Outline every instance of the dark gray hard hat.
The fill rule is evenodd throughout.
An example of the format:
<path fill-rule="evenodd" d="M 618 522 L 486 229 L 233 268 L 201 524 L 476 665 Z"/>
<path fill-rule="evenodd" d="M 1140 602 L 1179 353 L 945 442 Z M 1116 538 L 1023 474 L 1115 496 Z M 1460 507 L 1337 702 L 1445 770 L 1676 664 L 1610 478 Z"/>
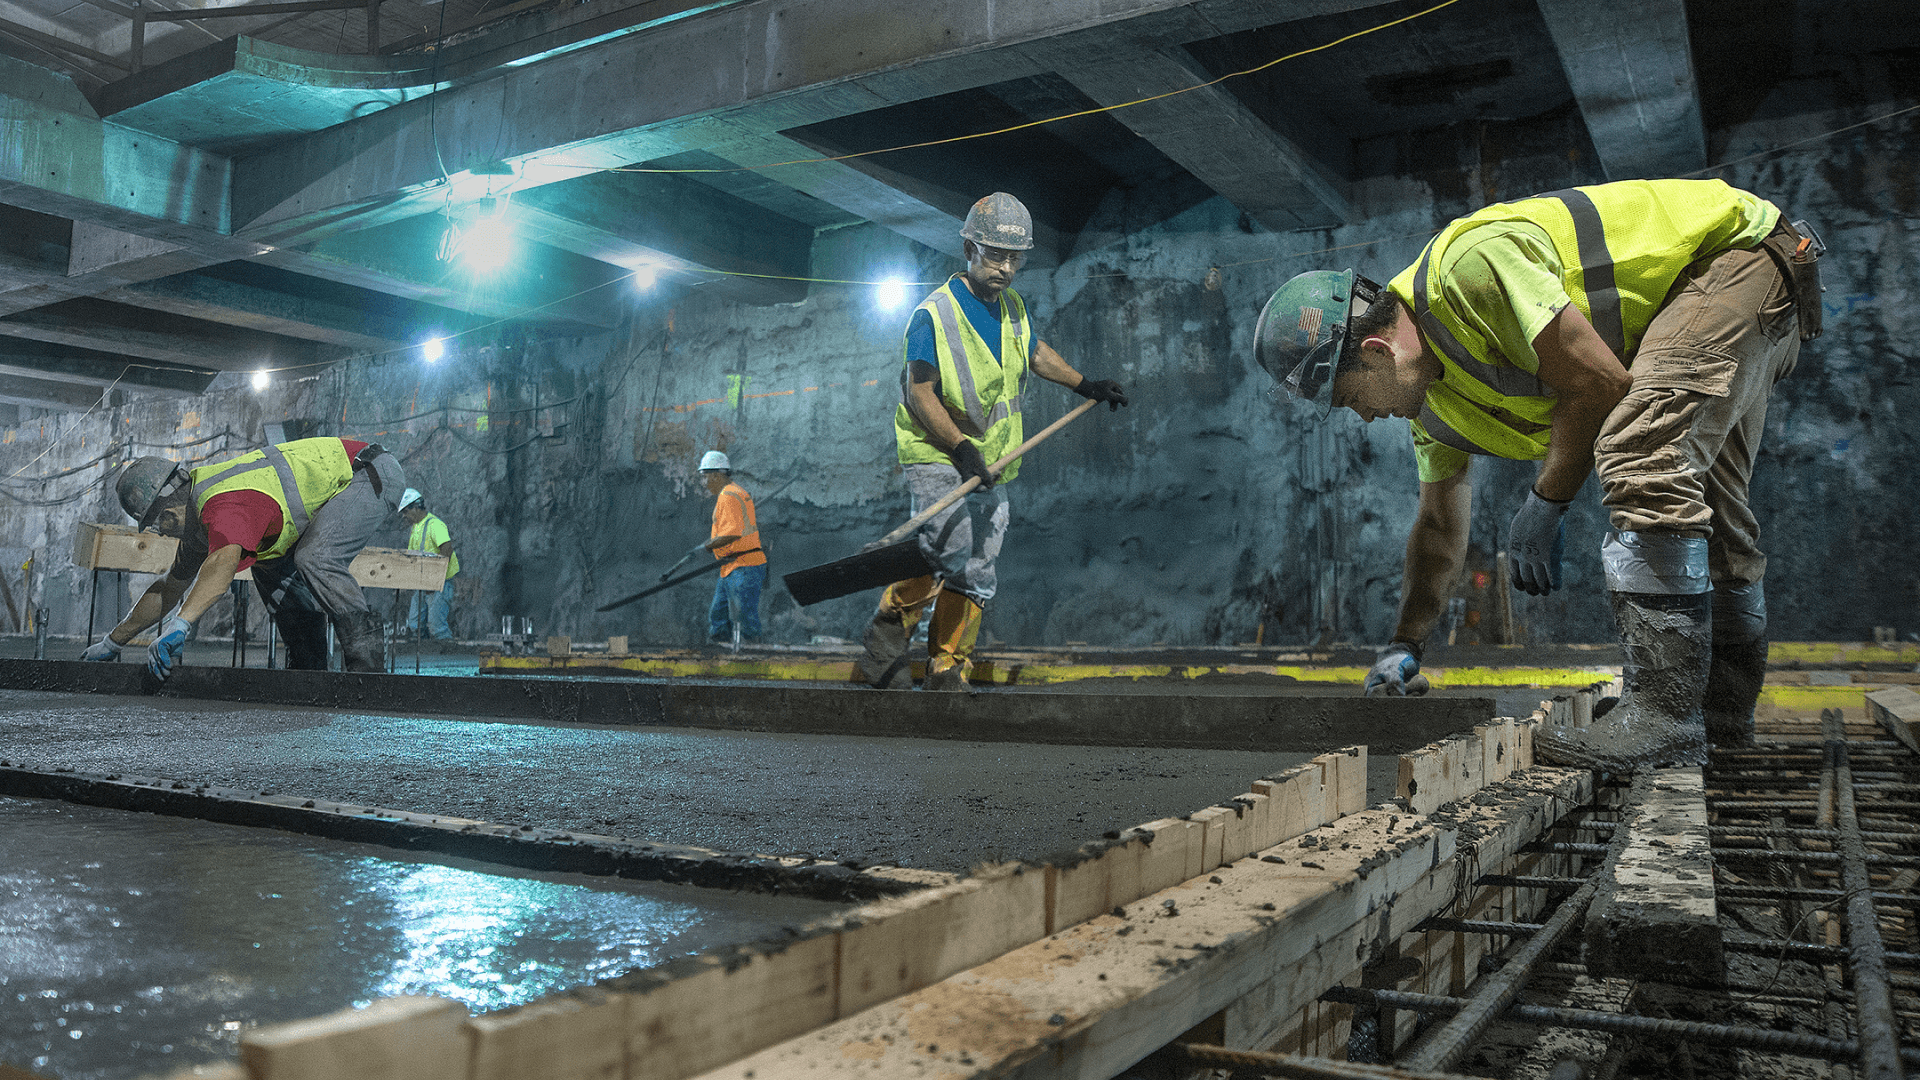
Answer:
<path fill-rule="evenodd" d="M 148 527 L 158 510 L 168 498 L 185 487 L 189 481 L 186 471 L 169 459 L 155 456 L 144 456 L 134 460 L 123 469 L 116 481 L 116 494 L 124 511 L 138 522 L 143 529 Z"/>

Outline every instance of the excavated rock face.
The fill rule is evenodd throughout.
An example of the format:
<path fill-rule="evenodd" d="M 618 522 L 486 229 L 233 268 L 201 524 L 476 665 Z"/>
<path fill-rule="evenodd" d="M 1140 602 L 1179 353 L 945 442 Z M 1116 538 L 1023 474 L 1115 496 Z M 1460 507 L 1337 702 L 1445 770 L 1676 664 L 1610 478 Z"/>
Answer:
<path fill-rule="evenodd" d="M 1661 765 L 1704 765 L 1707 745 L 1700 704 L 1708 682 L 1711 653 L 1711 594 L 1667 596 L 1614 592 L 1610 594 L 1627 659 L 1626 689 L 1618 705 L 1587 729 L 1561 729 L 1536 735 L 1536 756 L 1557 764 L 1601 769 L 1618 775 Z"/>

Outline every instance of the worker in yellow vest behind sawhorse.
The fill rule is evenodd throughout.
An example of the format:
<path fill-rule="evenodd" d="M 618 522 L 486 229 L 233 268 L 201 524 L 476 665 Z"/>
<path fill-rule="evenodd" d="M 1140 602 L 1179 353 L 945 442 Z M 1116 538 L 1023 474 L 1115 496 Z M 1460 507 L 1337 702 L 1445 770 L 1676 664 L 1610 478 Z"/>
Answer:
<path fill-rule="evenodd" d="M 401 498 L 398 511 L 411 527 L 407 550 L 448 558 L 445 580 L 441 589 L 424 597 L 419 590 L 411 594 L 407 623 L 408 627 L 419 636 L 443 640 L 451 640 L 450 613 L 453 579 L 459 571 L 459 560 L 445 521 L 427 510 L 421 491 L 407 487 Z"/>

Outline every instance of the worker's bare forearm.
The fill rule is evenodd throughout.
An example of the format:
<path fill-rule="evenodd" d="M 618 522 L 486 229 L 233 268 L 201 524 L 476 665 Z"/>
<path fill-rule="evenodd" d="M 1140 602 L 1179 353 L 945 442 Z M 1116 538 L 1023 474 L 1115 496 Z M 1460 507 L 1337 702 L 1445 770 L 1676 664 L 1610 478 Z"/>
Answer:
<path fill-rule="evenodd" d="M 180 598 L 188 589 L 191 582 L 177 579 L 169 575 L 152 583 L 135 604 L 127 616 L 109 632 L 109 637 L 118 644 L 124 645 L 140 633 L 156 623 L 179 602 Z"/>
<path fill-rule="evenodd" d="M 1593 468 L 1595 441 L 1613 405 L 1587 401 L 1565 400 L 1553 411 L 1548 453 L 1537 474 L 1534 487 L 1541 497 L 1558 502 L 1567 502 L 1575 497 Z"/>
<path fill-rule="evenodd" d="M 1071 389 L 1079 385 L 1084 377 L 1058 353 L 1043 341 L 1036 342 L 1030 361 L 1030 368 L 1034 374 Z"/>
<path fill-rule="evenodd" d="M 243 553 L 238 543 L 213 551 L 202 564 L 180 607 L 180 617 L 191 623 L 197 621 L 231 586 Z"/>
<path fill-rule="evenodd" d="M 1578 309 L 1569 303 L 1534 340 L 1541 380 L 1553 389 L 1559 400 L 1552 413 L 1548 452 L 1536 478 L 1535 489 L 1541 497 L 1560 502 L 1572 500 L 1592 470 L 1594 443 L 1607 417 L 1631 388 L 1631 375 Z"/>
<path fill-rule="evenodd" d="M 1471 512 L 1471 488 L 1464 470 L 1451 479 L 1421 485 L 1420 508 L 1408 540 L 1403 579 L 1403 600 L 1393 640 L 1422 643 L 1435 629 L 1464 566 Z"/>
<path fill-rule="evenodd" d="M 937 392 L 937 371 L 930 365 L 917 361 L 911 361 L 911 374 L 907 392 L 907 403 L 909 410 L 937 447 L 949 453 L 965 438 L 948 413 Z"/>

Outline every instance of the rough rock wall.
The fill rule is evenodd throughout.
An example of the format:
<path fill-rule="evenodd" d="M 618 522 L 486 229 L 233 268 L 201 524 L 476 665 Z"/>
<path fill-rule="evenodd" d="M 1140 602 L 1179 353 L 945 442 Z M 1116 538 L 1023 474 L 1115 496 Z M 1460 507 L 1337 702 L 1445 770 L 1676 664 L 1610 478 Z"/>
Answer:
<path fill-rule="evenodd" d="M 84 630 L 87 580 L 67 559 L 75 521 L 117 519 L 100 464 L 39 482 L 114 448 L 191 458 L 257 446 L 269 421 L 312 420 L 320 433 L 373 438 L 396 450 L 433 509 L 448 520 L 464 563 L 455 605 L 458 635 L 496 633 L 501 615 L 531 617 L 538 632 L 681 644 L 700 640 L 711 578 L 600 616 L 593 608 L 641 589 L 705 534 L 711 505 L 694 469 L 703 450 L 724 448 L 756 495 L 774 572 L 764 607 L 772 640 L 858 636 L 872 593 L 799 610 L 778 584 L 778 574 L 849 554 L 907 516 L 889 430 L 906 306 L 883 312 L 866 286 L 817 285 L 804 303 L 761 308 L 721 302 L 686 283 L 634 298 L 629 322 L 615 333 L 569 339 L 511 327 L 468 335 L 436 366 L 412 354 L 359 358 L 303 382 L 26 421 L 0 435 L 0 543 L 39 551 L 36 587 L 58 633 Z M 1399 562 L 1417 491 L 1404 422 L 1302 424 L 1250 359 L 1253 318 L 1271 289 L 1304 268 L 1353 265 L 1384 281 L 1444 222 L 1487 202 L 1597 180 L 1576 117 L 1553 114 L 1530 120 L 1357 146 L 1356 225 L 1284 236 L 1258 230 L 1217 198 L 1166 218 L 1141 194 L 1115 193 L 1062 266 L 1020 275 L 1042 336 L 1087 374 L 1123 381 L 1134 407 L 1085 417 L 1032 455 L 1010 490 L 1015 512 L 987 637 L 1016 643 L 1185 644 L 1387 639 L 1399 597 Z M 1913 551 L 1918 444 L 1903 416 L 1919 415 L 1914 297 L 1920 262 L 1920 121 L 1912 114 L 1732 166 L 1721 174 L 1817 222 L 1833 249 L 1825 262 L 1827 331 L 1778 390 L 1753 488 L 1769 551 L 1774 637 L 1864 638 L 1876 624 L 1920 630 Z M 1592 481 L 1569 517 L 1568 589 L 1547 599 L 1513 598 L 1523 641 L 1591 641 L 1610 637 L 1597 554 L 1604 519 Z M 1531 478 L 1531 464 L 1480 462 L 1462 641 L 1502 638 L 1491 560 Z M 1889 112 L 1886 99 L 1827 104 L 1815 88 L 1787 86 L 1711 139 L 1711 157 L 1726 161 Z M 823 234 L 814 272 L 822 278 L 939 280 L 959 264 L 870 226 Z M 1031 432 L 1079 401 L 1066 390 L 1036 381 L 1024 411 Z M 397 518 L 377 543 L 399 546 L 406 536 Z"/>

